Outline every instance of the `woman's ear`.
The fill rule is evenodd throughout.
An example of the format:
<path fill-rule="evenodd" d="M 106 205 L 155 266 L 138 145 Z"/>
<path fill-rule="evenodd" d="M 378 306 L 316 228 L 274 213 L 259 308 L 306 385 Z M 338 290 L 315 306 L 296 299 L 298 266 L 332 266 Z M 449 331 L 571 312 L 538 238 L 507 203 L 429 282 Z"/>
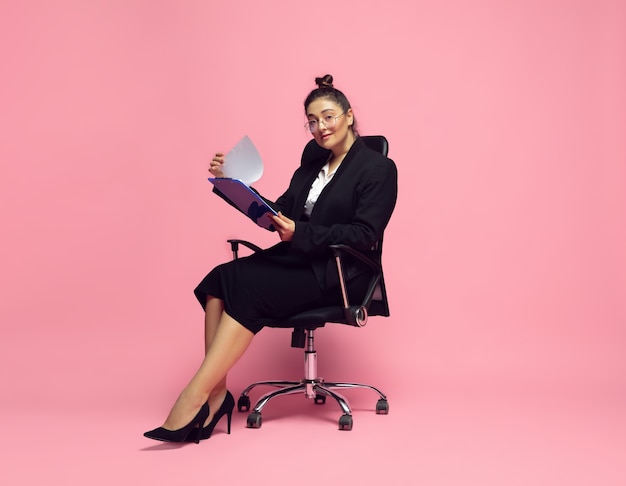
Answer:
<path fill-rule="evenodd" d="M 351 108 L 346 111 L 346 117 L 348 121 L 348 126 L 352 126 L 354 122 L 354 117 L 352 109 Z"/>

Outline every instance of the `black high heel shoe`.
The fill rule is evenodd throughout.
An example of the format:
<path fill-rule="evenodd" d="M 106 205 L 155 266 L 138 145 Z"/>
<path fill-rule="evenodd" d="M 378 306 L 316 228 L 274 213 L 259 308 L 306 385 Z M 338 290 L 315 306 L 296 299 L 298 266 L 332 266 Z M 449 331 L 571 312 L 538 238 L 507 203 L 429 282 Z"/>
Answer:
<path fill-rule="evenodd" d="M 199 438 L 197 432 L 209 415 L 209 408 L 207 403 L 205 403 L 194 418 L 188 425 L 176 430 L 170 430 L 160 427 L 144 433 L 144 436 L 151 439 L 168 442 L 185 442 L 195 431 L 195 442 L 199 444 Z"/>
<path fill-rule="evenodd" d="M 190 441 L 197 441 L 210 438 L 211 435 L 217 423 L 218 423 L 222 416 L 227 415 L 227 433 L 230 435 L 232 415 L 235 404 L 235 401 L 233 396 L 228 390 L 226 396 L 220 407 L 216 412 L 211 421 L 211 422 L 201 429 L 193 429 L 190 434 L 187 440 Z M 198 431 L 200 436 L 198 437 Z"/>

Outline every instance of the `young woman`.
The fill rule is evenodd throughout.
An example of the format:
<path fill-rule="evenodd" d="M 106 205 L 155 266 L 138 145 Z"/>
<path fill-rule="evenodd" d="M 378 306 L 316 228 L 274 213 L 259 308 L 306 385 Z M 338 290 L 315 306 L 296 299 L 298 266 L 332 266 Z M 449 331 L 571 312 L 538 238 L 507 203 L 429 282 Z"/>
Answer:
<path fill-rule="evenodd" d="M 332 75 L 316 78 L 317 88 L 310 92 L 304 103 L 307 126 L 320 148 L 327 149 L 324 156 L 297 169 L 286 192 L 275 202 L 267 201 L 279 214 L 271 217 L 281 242 L 266 250 L 216 267 L 205 277 L 194 291 L 205 312 L 205 357 L 198 370 L 179 396 L 162 426 L 143 435 L 156 440 L 179 442 L 209 438 L 217 422 L 226 414 L 229 434 L 234 400 L 226 385 L 226 374 L 243 354 L 257 332 L 261 330 L 269 319 L 284 318 L 307 309 L 328 305 L 342 305 L 329 245 L 345 244 L 367 253 L 381 237 L 395 207 L 397 192 L 397 171 L 393 161 L 368 148 L 358 136 L 355 117 L 349 102 L 342 92 L 334 88 Z M 218 152 L 211 162 L 209 172 L 215 177 L 223 177 L 224 154 Z M 350 277 L 359 273 L 359 262 L 352 262 L 347 269 L 350 293 L 364 295 L 365 289 L 350 287 Z"/>

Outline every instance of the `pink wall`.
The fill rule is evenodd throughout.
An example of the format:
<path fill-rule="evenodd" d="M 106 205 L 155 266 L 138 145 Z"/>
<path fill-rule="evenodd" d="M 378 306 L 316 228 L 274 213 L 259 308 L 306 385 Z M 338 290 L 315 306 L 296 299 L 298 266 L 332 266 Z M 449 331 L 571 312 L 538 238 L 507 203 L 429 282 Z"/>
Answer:
<path fill-rule="evenodd" d="M 238 235 L 268 246 L 276 239 L 238 217 L 210 192 L 205 170 L 213 152 L 228 149 L 245 133 L 253 139 L 266 162 L 266 174 L 256 186 L 270 198 L 284 190 L 306 141 L 301 104 L 316 76 L 329 72 L 352 100 L 363 134 L 385 133 L 400 174 L 399 204 L 387 233 L 385 266 L 393 314 L 388 320 L 373 319 L 366 329 L 332 328 L 319 333 L 320 367 L 326 376 L 374 382 L 389 393 L 403 394 L 423 385 L 452 386 L 515 382 L 541 387 L 624 391 L 626 300 L 626 7 L 621 1 L 433 2 L 335 2 L 331 12 L 304 2 L 263 2 L 71 2 L 4 2 L 0 7 L 0 55 L 3 73 L 0 94 L 0 185 L 2 221 L 1 283 L 2 367 L 17 370 L 6 378 L 11 391 L 2 405 L 22 404 L 44 393 L 53 404 L 117 401 L 128 392 L 137 405 L 158 398 L 165 408 L 201 357 L 202 315 L 191 290 L 211 267 L 230 258 L 225 239 Z M 300 373 L 300 352 L 288 348 L 288 333 L 264 331 L 232 374 L 235 391 L 252 379 L 283 375 L 288 362 Z"/>

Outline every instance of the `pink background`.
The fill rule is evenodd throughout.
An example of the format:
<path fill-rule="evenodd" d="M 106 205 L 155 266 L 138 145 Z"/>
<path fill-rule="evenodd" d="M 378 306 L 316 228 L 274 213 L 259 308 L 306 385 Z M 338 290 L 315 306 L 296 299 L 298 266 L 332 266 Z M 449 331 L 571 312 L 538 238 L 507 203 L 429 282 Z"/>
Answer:
<path fill-rule="evenodd" d="M 368 484 L 398 476 L 397 484 L 624 484 L 626 480 L 626 254 L 626 4 L 621 0 L 533 1 L 340 1 L 330 4 L 284 1 L 8 1 L 0 3 L 0 175 L 2 238 L 0 293 L 2 442 L 0 478 L 4 484 L 166 484 L 173 481 L 195 484 L 244 476 L 253 484 L 313 484 L 327 476 L 302 465 L 306 456 L 339 481 Z M 335 429 L 339 411 L 331 404 L 320 409 L 296 397 L 268 407 L 262 430 L 245 430 L 245 414 L 236 414 L 233 435 L 218 434 L 200 446 L 176 448 L 151 443 L 140 434 L 160 424 L 180 389 L 202 357 L 202 313 L 191 291 L 208 270 L 231 257 L 225 239 L 238 236 L 268 247 L 277 238 L 247 222 L 211 194 L 206 167 L 214 151 L 226 151 L 247 133 L 263 156 L 267 171 L 255 186 L 270 198 L 284 191 L 306 141 L 302 103 L 316 76 L 331 72 L 351 100 L 363 134 L 386 134 L 400 177 L 399 202 L 386 235 L 385 271 L 393 315 L 388 319 L 372 319 L 366 328 L 330 327 L 318 333 L 321 374 L 329 379 L 365 381 L 382 388 L 392 400 L 390 416 L 376 417 L 372 395 L 354 392 L 355 430 L 346 434 Z M 264 330 L 230 375 L 233 394 L 257 378 L 301 378 L 301 351 L 289 348 L 289 331 Z M 280 467 L 289 480 L 268 473 Z"/>

